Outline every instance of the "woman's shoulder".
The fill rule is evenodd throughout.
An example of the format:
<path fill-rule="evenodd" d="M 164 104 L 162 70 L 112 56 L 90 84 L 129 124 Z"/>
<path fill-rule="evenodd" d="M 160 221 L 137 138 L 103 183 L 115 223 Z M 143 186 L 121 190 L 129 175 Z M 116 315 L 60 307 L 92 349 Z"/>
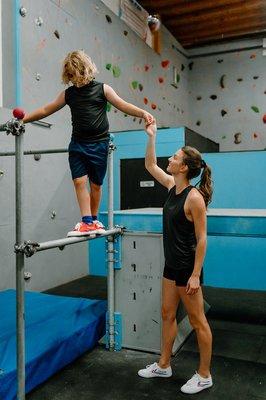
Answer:
<path fill-rule="evenodd" d="M 203 204 L 205 204 L 204 201 L 203 195 L 200 192 L 196 187 L 192 186 L 187 198 L 188 201 L 191 205 L 200 206 Z"/>

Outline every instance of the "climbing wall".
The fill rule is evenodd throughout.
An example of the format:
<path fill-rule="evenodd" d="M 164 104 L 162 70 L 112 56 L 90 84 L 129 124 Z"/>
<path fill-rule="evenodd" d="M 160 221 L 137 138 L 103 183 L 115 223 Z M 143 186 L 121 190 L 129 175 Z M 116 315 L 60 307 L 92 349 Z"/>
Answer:
<path fill-rule="evenodd" d="M 266 148 L 266 73 L 265 66 L 266 58 L 262 54 L 262 40 L 255 40 L 247 42 L 238 42 L 231 44 L 201 49 L 203 53 L 226 52 L 223 54 L 219 54 L 194 58 L 192 71 L 189 77 L 189 91 L 190 127 L 205 136 L 219 143 L 221 151 L 262 150 Z M 261 47 L 257 49 L 249 49 L 256 46 Z M 200 49 L 193 53 L 200 54 Z"/>
<path fill-rule="evenodd" d="M 165 29 L 163 33 L 163 52 L 160 56 L 155 52 L 115 14 L 100 1 L 38 0 L 33 2 L 28 0 L 22 4 L 27 10 L 26 16 L 21 18 L 23 43 L 22 48 L 23 82 L 23 102 L 26 108 L 30 109 L 49 101 L 60 91 L 64 89 L 60 82 L 61 64 L 67 52 L 77 49 L 84 49 L 92 58 L 99 69 L 99 73 L 96 78 L 109 84 L 126 100 L 133 103 L 154 113 L 160 126 L 186 125 L 188 117 L 187 98 L 187 72 L 185 59 L 178 51 L 178 44 Z M 142 122 L 138 119 L 118 112 L 113 106 L 109 104 L 108 112 L 111 130 L 118 131 L 139 128 Z M 48 119 L 56 121 L 56 130 L 65 122 L 66 127 L 61 138 L 54 138 L 53 145 L 60 141 L 67 141 L 71 132 L 69 121 L 69 113 L 67 109 L 56 116 Z M 175 66 L 175 78 L 173 76 Z"/>
<path fill-rule="evenodd" d="M 100 1 L 76 0 L 24 0 L 23 5 L 24 11 L 20 17 L 21 31 L 21 79 L 22 105 L 28 112 L 52 100 L 64 87 L 61 83 L 61 64 L 67 52 L 77 49 L 84 49 L 94 60 L 99 70 L 98 79 L 111 85 L 124 99 L 148 110 L 156 116 L 159 126 L 186 125 L 188 116 L 187 83 L 187 63 L 177 44 L 167 31 L 163 30 L 163 52 L 160 56 L 156 53 L 117 16 Z M 43 241 L 64 237 L 79 219 L 79 213 L 68 168 L 67 153 L 59 154 L 42 155 L 41 159 L 36 160 L 33 155 L 25 157 L 25 239 Z M 65 248 L 63 252 L 52 250 L 38 254 L 27 260 L 26 269 L 32 273 L 32 278 L 27 284 L 27 289 L 42 290 L 66 282 L 84 275 L 88 272 L 86 243 Z M 0 289 L 15 286 L 15 258 L 13 253 L 15 213 L 14 192 L 14 157 L 0 157 L 0 169 L 4 172 L 0 180 L 1 206 L 0 249 L 2 258 Z M 41 127 L 29 123 L 25 137 L 25 150 L 31 150 L 67 148 L 71 134 L 70 110 L 66 107 L 61 111 L 45 120 L 50 125 Z M 123 114 L 111 105 L 107 105 L 111 131 L 136 130 L 143 126 L 140 119 Z M 4 105 L 10 108 L 15 105 L 14 75 L 13 64 L 8 58 L 8 62 L 3 64 L 3 74 L 5 78 L 4 97 Z M 14 10 L 5 4 L 3 19 L 6 39 L 3 50 L 5 58 L 14 53 L 12 38 L 12 24 L 14 20 Z M 0 136 L 1 151 L 12 149 L 13 137 Z M 1 120 L 6 120 L 10 115 L 10 110 L 2 110 Z M 143 132 L 143 141 L 147 140 Z"/>

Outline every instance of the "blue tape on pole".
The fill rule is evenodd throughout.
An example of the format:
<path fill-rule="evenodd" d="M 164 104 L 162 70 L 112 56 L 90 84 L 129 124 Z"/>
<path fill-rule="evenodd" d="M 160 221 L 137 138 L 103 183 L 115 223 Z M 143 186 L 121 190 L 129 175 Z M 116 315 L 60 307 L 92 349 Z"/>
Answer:
<path fill-rule="evenodd" d="M 115 249 L 114 256 L 114 261 L 115 259 L 114 265 L 114 269 L 116 270 L 120 270 L 122 267 L 121 247 L 121 235 L 120 235 L 114 238 L 114 251 Z"/>
<path fill-rule="evenodd" d="M 114 342 L 115 340 L 114 346 L 114 350 L 119 352 L 122 348 L 122 314 L 119 312 L 114 312 Z M 109 349 L 110 347 L 109 323 L 109 313 L 107 310 L 106 315 L 106 330 L 105 341 L 106 349 Z"/>

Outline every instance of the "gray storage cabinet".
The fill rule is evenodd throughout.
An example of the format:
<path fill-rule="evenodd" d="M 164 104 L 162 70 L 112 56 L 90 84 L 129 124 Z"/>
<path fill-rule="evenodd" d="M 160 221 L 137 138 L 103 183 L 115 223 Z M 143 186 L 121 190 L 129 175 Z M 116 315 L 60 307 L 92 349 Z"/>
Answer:
<path fill-rule="evenodd" d="M 162 234 L 141 232 L 125 232 L 122 237 L 121 252 L 122 252 L 121 269 L 115 271 L 115 311 L 121 313 L 122 317 L 122 347 L 146 351 L 151 352 L 160 353 L 161 341 L 161 286 L 164 263 L 163 245 Z M 178 350 L 192 329 L 184 312 L 181 305 L 178 311 L 177 319 L 179 327 L 178 334 L 173 349 L 173 354 Z"/>

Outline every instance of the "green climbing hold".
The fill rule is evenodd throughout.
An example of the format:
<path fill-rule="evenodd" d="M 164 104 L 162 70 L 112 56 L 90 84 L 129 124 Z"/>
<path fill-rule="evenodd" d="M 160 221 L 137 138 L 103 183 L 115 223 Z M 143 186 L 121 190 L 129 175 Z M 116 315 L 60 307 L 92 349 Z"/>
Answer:
<path fill-rule="evenodd" d="M 137 89 L 138 85 L 138 81 L 133 81 L 132 80 L 131 85 L 134 90 Z"/>
<path fill-rule="evenodd" d="M 107 65 L 106 63 L 106 69 L 109 70 L 112 68 L 112 64 L 108 63 Z"/>
<path fill-rule="evenodd" d="M 177 72 L 176 77 L 176 83 L 179 83 L 180 81 L 180 76 Z"/>
<path fill-rule="evenodd" d="M 121 75 L 121 71 L 119 67 L 117 66 L 113 66 L 112 71 L 113 71 L 113 75 L 116 79 L 117 78 Z"/>
<path fill-rule="evenodd" d="M 258 107 L 256 106 L 251 106 L 251 108 L 255 113 L 259 113 L 260 111 Z"/>

